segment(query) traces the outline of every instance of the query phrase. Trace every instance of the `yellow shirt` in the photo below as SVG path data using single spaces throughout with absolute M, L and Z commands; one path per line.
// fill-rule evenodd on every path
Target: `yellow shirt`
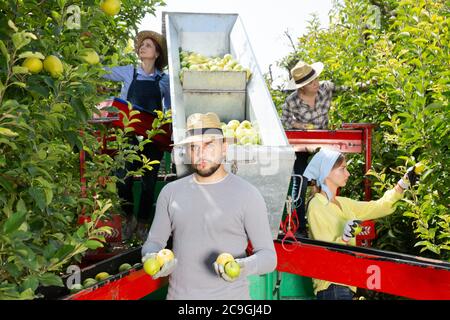
M 342 239 L 344 227 L 347 221 L 352 219 L 365 220 L 375 219 L 389 215 L 395 211 L 394 203 L 403 197 L 403 193 L 396 192 L 394 188 L 385 192 L 382 198 L 372 201 L 358 201 L 343 197 L 336 197 L 342 209 L 335 204 L 328 201 L 325 195 L 317 193 L 310 202 L 308 208 L 307 216 L 311 238 L 318 240 L 342 244 L 347 244 Z M 319 291 L 326 289 L 333 283 L 325 280 L 313 279 L 314 289 L 315 295 Z M 352 238 L 348 243 L 350 245 L 356 245 L 356 238 Z M 348 286 L 352 291 L 356 292 L 356 287 Z M 340 285 L 344 284 L 335 283 Z

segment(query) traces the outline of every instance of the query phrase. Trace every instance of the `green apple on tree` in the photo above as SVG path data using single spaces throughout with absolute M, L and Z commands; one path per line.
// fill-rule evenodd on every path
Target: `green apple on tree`
M 41 60 L 35 57 L 28 57 L 23 61 L 22 66 L 27 68 L 28 69 L 30 73 L 36 74 L 43 70 L 43 64 Z
M 98 64 L 100 61 L 100 59 L 96 51 L 92 49 L 87 49 L 82 53 L 81 58 L 89 64 L 94 65 L 94 64 Z
M 60 59 L 54 55 L 50 55 L 45 58 L 43 64 L 44 69 L 51 74 L 52 77 L 56 78 L 60 76 L 63 72 L 63 65 Z
M 105 12 L 108 15 L 113 16 L 117 15 L 120 11 L 121 7 L 121 1 L 119 0 L 103 0 L 100 5 L 100 7 L 104 13 Z

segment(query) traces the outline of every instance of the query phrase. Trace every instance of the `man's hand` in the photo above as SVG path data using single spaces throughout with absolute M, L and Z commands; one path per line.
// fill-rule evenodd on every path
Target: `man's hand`
M 240 272 L 239 276 L 235 277 L 231 277 L 225 273 L 224 266 L 225 265 L 219 264 L 216 262 L 213 263 L 214 271 L 215 269 L 216 274 L 226 281 L 229 282 L 233 282 L 237 280 L 242 274 L 242 272 L 245 266 L 244 265 L 244 260 L 242 259 L 235 259 L 235 262 L 238 263 L 238 264 L 240 268 Z
M 160 271 L 159 271 L 151 277 L 153 280 L 157 279 L 161 277 L 165 277 L 169 275 L 173 272 L 175 268 L 177 263 L 177 259 L 175 258 L 168 262 L 164 263 L 161 267 Z M 157 253 L 147 253 L 142 259 L 142 263 L 144 264 L 146 260 L 150 259 L 151 258 L 156 259 Z
M 360 220 L 349 220 L 344 227 L 343 236 L 342 234 L 342 239 L 344 242 L 348 242 L 362 231 L 362 229 L 361 225 L 362 221 Z

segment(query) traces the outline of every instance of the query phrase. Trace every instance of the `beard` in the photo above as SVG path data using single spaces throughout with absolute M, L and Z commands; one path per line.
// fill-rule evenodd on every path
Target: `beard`
M 220 162 L 219 164 L 215 164 L 209 168 L 205 169 L 199 169 L 197 165 L 192 165 L 192 167 L 195 173 L 202 177 L 208 177 L 212 175 L 218 170 L 221 165 Z

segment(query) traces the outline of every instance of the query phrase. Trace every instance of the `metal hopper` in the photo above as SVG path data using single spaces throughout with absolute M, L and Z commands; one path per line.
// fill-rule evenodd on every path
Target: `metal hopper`
M 289 144 L 263 77 L 258 66 L 242 22 L 238 14 L 183 13 L 179 12 L 163 12 L 163 32 L 167 39 L 173 123 L 173 140 L 176 144 L 185 137 L 186 120 L 189 115 L 196 112 L 205 113 L 211 111 L 217 113 L 224 123 L 233 119 L 251 121 L 259 131 L 262 145 L 230 145 L 227 154 L 226 166 L 228 170 L 244 178 L 258 188 L 266 201 L 273 238 L 277 238 L 285 201 L 289 186 L 295 155 L 294 150 Z M 243 66 L 251 70 L 252 75 L 249 81 L 245 81 L 245 72 L 207 71 L 194 71 L 184 75 L 183 83 L 180 82 L 180 49 L 199 53 L 206 56 L 222 56 L 229 53 Z M 179 177 L 190 174 L 189 167 L 184 160 L 183 149 L 175 147 L 173 151 L 173 157 Z

